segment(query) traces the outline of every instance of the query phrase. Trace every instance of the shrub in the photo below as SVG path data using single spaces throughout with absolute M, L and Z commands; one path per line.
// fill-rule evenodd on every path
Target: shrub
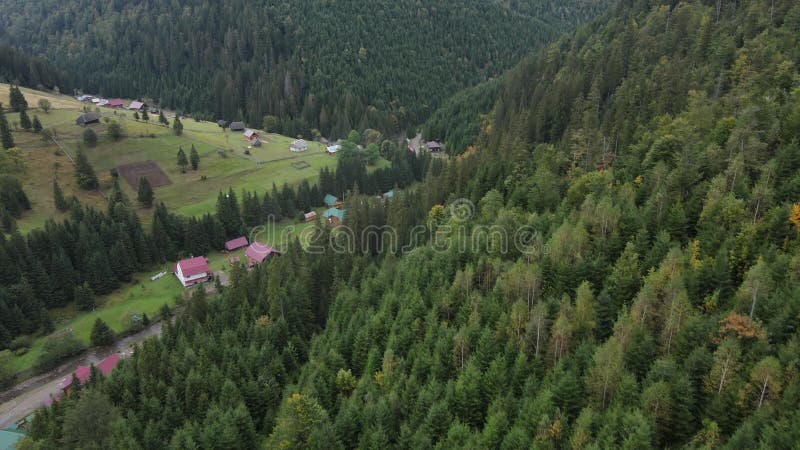
M 50 336 L 45 339 L 40 356 L 37 361 L 36 368 L 41 371 L 46 371 L 55 367 L 63 360 L 82 351 L 86 347 L 80 340 L 76 338 L 72 332 L 68 332 L 57 335 Z

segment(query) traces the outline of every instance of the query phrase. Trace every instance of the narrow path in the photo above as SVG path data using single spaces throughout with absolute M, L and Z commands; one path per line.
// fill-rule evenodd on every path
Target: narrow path
M 71 375 L 77 365 L 84 365 L 95 364 L 111 354 L 118 353 L 124 358 L 131 354 L 135 345 L 152 336 L 160 335 L 163 323 L 159 321 L 137 333 L 118 340 L 113 346 L 103 349 L 92 349 L 64 363 L 59 367 L 48 372 L 25 380 L 7 390 L 0 393 L 0 430 L 12 425 L 18 420 L 28 415 L 44 404 L 49 397 L 58 393 L 63 379 Z

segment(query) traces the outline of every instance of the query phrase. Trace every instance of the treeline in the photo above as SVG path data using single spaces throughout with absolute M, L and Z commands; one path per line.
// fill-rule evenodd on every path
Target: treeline
M 72 89 L 72 85 L 67 76 L 59 69 L 46 60 L 32 56 L 28 53 L 5 44 L 0 44 L 0 82 L 20 85 L 41 90 L 57 90 L 68 92 Z
M 235 0 L 222 5 L 204 0 L 183 0 L 176 3 L 97 2 L 90 0 L 54 1 L 36 4 L 19 0 L 2 0 L 1 9 L 15 12 L 0 17 L 0 39 L 54 62 L 85 91 L 102 95 L 152 99 L 155 103 L 208 119 L 244 120 L 252 126 L 260 127 L 266 115 L 278 117 L 277 131 L 290 136 L 310 136 L 315 128 L 324 136 L 343 137 L 352 129 L 376 128 L 393 135 L 423 121 L 450 94 L 504 72 L 526 51 L 602 11 L 610 1 L 537 2 L 536 7 L 523 2 L 487 2 L 472 0 L 455 3 L 438 0 L 412 1 L 340 2 L 333 6 L 315 1 L 277 2 L 262 0 Z

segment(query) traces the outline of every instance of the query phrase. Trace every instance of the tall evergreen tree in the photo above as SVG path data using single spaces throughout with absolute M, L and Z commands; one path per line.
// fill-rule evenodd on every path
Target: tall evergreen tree
M 9 95 L 9 100 L 12 111 L 17 112 L 22 112 L 28 108 L 28 104 L 24 96 L 18 86 L 11 85 Z
M 194 145 L 195 144 L 192 144 L 190 152 L 190 160 L 192 169 L 196 171 L 198 169 L 200 158 L 198 153 Z
M 90 338 L 91 345 L 94 347 L 104 347 L 113 344 L 115 337 L 113 332 L 109 326 L 101 319 L 97 318 L 94 323 L 91 333 Z
M 149 180 L 145 177 L 141 177 L 139 180 L 137 192 L 137 199 L 141 205 L 147 208 L 151 208 L 153 204 L 154 198 L 154 192 L 150 184 Z
M 81 285 L 75 287 L 73 297 L 76 304 L 80 311 L 89 311 L 95 309 L 95 298 L 94 293 L 89 284 L 85 282 Z
M 180 146 L 177 155 L 177 164 L 180 168 L 182 173 L 185 173 L 187 167 L 189 163 L 186 156 L 185 152 L 183 150 Z
M 173 127 L 174 133 L 178 136 L 182 135 L 183 131 L 183 125 L 178 115 L 176 115 L 173 121 Z
M 69 205 L 56 179 L 53 179 L 53 191 L 54 203 L 57 210 L 63 212 L 69 209 Z
M 85 154 L 82 150 L 78 150 L 76 157 L 76 169 L 75 176 L 78 186 L 86 190 L 98 189 L 99 185 L 99 181 L 94 171 Z
M 32 124 L 29 116 L 28 115 L 27 110 L 23 109 L 24 110 L 21 110 L 19 115 L 20 121 L 20 125 L 24 130 L 28 131 L 32 128 Z
M 43 127 L 39 118 L 38 119 L 38 115 L 34 115 L 32 123 L 32 127 L 35 133 L 40 133 L 43 129 Z
M 15 147 L 15 145 L 9 125 L 6 117 L 3 111 L 2 103 L 0 103 L 0 142 L 4 149 L 9 149 Z

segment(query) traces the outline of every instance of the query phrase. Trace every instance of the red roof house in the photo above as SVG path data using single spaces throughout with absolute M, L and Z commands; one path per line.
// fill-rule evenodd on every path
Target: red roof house
M 251 267 L 264 261 L 268 257 L 278 252 L 275 249 L 268 245 L 258 242 L 253 242 L 247 249 L 245 253 L 248 259 L 248 266 Z
M 90 366 L 78 366 L 74 372 L 74 380 L 72 375 L 62 380 L 61 389 L 67 394 L 72 384 L 76 379 L 81 386 L 90 378 L 91 372 Z M 117 354 L 112 354 L 98 363 L 95 367 L 104 375 L 106 376 L 112 372 L 120 360 L 120 356 Z
M 249 243 L 246 237 L 242 236 L 235 239 L 230 240 L 225 243 L 225 251 L 231 251 L 248 246 Z
M 125 105 L 121 99 L 111 99 L 107 104 L 107 106 L 114 108 L 121 108 Z
M 211 278 L 211 271 L 206 258 L 203 256 L 180 260 L 173 269 L 175 274 L 184 287 L 207 281 Z

